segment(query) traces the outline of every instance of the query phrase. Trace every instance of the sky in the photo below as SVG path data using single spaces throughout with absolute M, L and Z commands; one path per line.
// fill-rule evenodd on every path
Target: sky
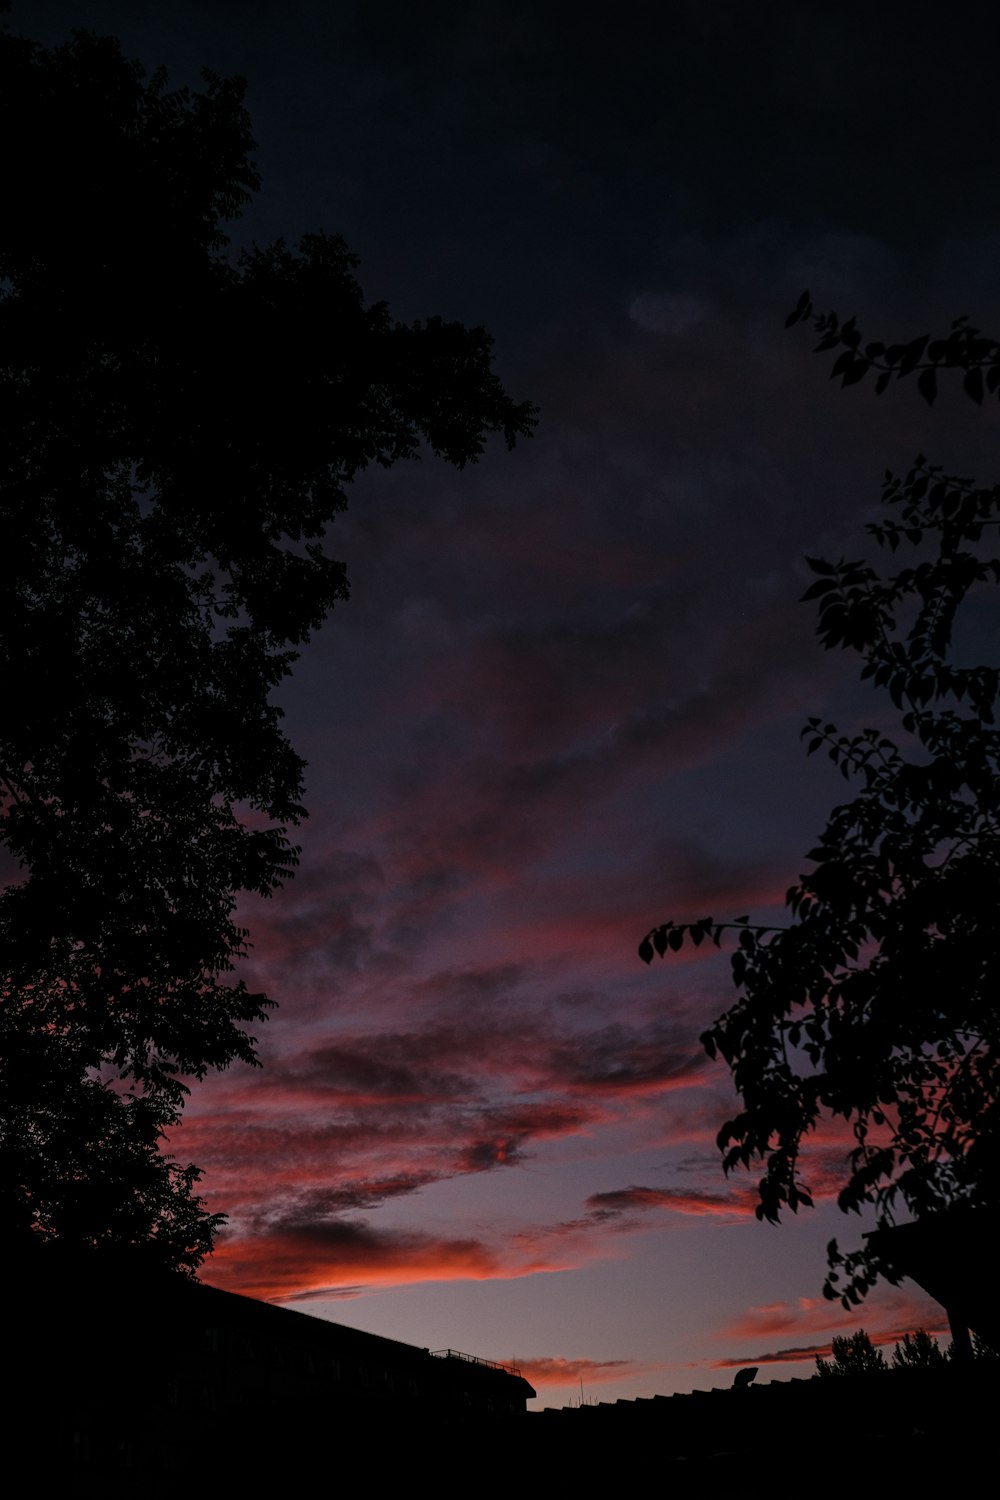
M 962 313 L 987 330 L 1000 328 L 1000 178 L 995 169 L 995 31 L 987 5 L 625 2 L 605 9 L 541 3 L 165 3 L 15 3 L 7 24 L 52 44 L 78 26 L 119 37 L 126 53 L 195 86 L 201 67 L 245 76 L 264 189 L 233 231 L 234 245 L 338 231 L 359 256 L 361 285 L 402 319 L 438 314 L 489 328 L 507 392 L 541 408 L 535 437 L 458 474 L 430 458 L 360 479 L 330 538 L 353 588 L 278 693 L 293 744 L 309 760 L 300 870 L 280 895 L 242 908 L 254 943 L 245 976 L 279 1003 L 260 1036 L 261 1070 L 233 1069 L 196 1088 L 171 1149 L 204 1167 L 203 1196 L 230 1221 L 203 1276 L 212 1283 L 405 1341 L 519 1363 L 544 1406 L 728 1385 L 740 1365 L 760 1364 L 760 1379 L 808 1375 L 833 1336 L 860 1326 L 888 1344 L 913 1327 L 943 1328 L 942 1311 L 905 1281 L 849 1312 L 821 1298 L 827 1240 L 853 1248 L 865 1226 L 835 1209 L 845 1133 L 823 1131 L 805 1165 L 818 1207 L 776 1227 L 755 1222 L 752 1178 L 723 1178 L 713 1138 L 736 1104 L 724 1067 L 709 1064 L 697 1037 L 734 996 L 725 957 L 701 951 L 644 967 L 635 949 L 654 922 L 746 913 L 773 918 L 843 787 L 831 766 L 804 757 L 798 730 L 811 714 L 853 729 L 886 722 L 886 707 L 814 639 L 804 558 L 851 555 L 876 508 L 882 474 L 924 452 L 951 472 L 994 478 L 996 417 L 947 390 L 930 411 L 907 385 L 840 391 L 805 330 L 782 327 L 801 290 L 889 341 L 946 329 Z

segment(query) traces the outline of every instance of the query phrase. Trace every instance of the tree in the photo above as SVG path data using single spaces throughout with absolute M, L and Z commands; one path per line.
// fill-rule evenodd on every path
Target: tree
M 935 1338 L 922 1328 L 911 1334 L 905 1334 L 902 1341 L 896 1343 L 892 1359 L 893 1369 L 914 1368 L 934 1368 L 944 1363 L 947 1357 Z
M 831 1347 L 832 1358 L 828 1360 L 816 1356 L 816 1378 L 864 1375 L 882 1372 L 889 1368 L 881 1351 L 874 1348 L 868 1335 L 862 1328 L 850 1336 L 834 1337 Z
M 223 1216 L 208 1213 L 193 1189 L 201 1173 L 192 1165 L 182 1168 L 159 1149 L 164 1126 L 174 1119 L 177 1111 L 154 1092 L 116 1091 L 88 1068 L 89 1050 L 70 1032 L 56 1039 L 11 1018 L 9 1002 L 0 1010 L 3 1065 L 0 1069 L 0 1121 L 4 1127 L 0 1152 L 0 1191 L 7 1253 L 24 1261 L 30 1250 L 41 1245 L 75 1253 L 86 1247 L 140 1271 L 173 1270 L 193 1272 L 210 1249 Z
M 207 1249 L 216 1221 L 191 1193 L 197 1173 L 160 1157 L 156 1143 L 180 1112 L 189 1080 L 255 1055 L 252 1032 L 271 1002 L 232 977 L 248 936 L 232 919 L 239 893 L 271 894 L 292 872 L 297 857 L 288 832 L 302 819 L 303 763 L 284 736 L 272 695 L 304 642 L 348 591 L 345 566 L 327 553 L 326 532 L 361 469 L 416 456 L 422 444 L 458 468 L 478 459 L 491 432 L 513 443 L 534 425 L 534 408 L 509 400 L 492 369 L 489 335 L 435 318 L 408 326 L 394 321 L 383 303 L 366 304 L 343 241 L 322 233 L 233 256 L 224 230 L 258 186 L 242 81 L 204 74 L 204 92 L 170 91 L 162 70 L 149 77 L 110 40 L 83 33 L 53 50 L 3 31 L 0 35 L 0 118 L 6 139 L 21 143 L 6 161 L 4 226 L 0 234 L 0 475 L 4 544 L 0 566 L 0 674 L 8 713 L 0 733 L 3 839 L 20 869 L 0 895 L 0 1172 L 6 1217 L 28 1237 L 157 1244 L 167 1259 L 190 1269 Z
M 813 1204 L 801 1161 L 806 1138 L 826 1118 L 848 1121 L 854 1139 L 838 1201 L 844 1212 L 871 1207 L 880 1228 L 900 1209 L 917 1218 L 959 1205 L 994 1207 L 1000 1198 L 1000 1012 L 995 1002 L 1000 963 L 1000 731 L 994 726 L 1000 676 L 997 664 L 959 664 L 952 647 L 958 613 L 1000 580 L 1000 560 L 990 551 L 1000 520 L 1000 490 L 948 476 L 920 456 L 903 479 L 887 474 L 882 492 L 885 516 L 867 528 L 878 548 L 907 564 L 881 573 L 871 561 L 809 561 L 816 580 L 803 596 L 817 605 L 823 647 L 852 650 L 862 661 L 861 677 L 886 693 L 896 721 L 891 735 L 873 727 L 852 738 L 814 718 L 803 729 L 810 754 L 822 749 L 857 791 L 852 800 L 836 808 L 809 858 L 813 867 L 787 890 L 788 925 L 767 927 L 747 919 L 660 924 L 641 942 L 642 959 L 736 932 L 732 971 L 739 998 L 702 1037 L 705 1047 L 728 1063 L 743 1107 L 718 1133 L 725 1171 L 762 1163 L 757 1216 L 777 1223 L 781 1211 Z M 864 346 L 855 322 L 815 316 L 806 293 L 788 322 L 810 317 L 821 334 L 819 351 L 842 348 L 831 372 L 850 385 L 877 369 L 879 387 L 917 371 L 922 395 L 933 401 L 938 371 L 957 367 L 973 400 L 1000 391 L 1000 344 L 958 320 L 947 339 Z M 845 1257 L 832 1241 L 825 1293 L 855 1304 L 881 1273 L 894 1280 L 891 1266 L 871 1243 Z

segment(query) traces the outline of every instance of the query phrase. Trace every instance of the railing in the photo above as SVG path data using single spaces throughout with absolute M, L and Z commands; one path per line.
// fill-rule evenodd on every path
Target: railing
M 512 1375 L 520 1377 L 521 1373 L 520 1367 L 513 1363 L 507 1363 L 490 1360 L 451 1349 L 430 1351 L 432 1357 L 457 1359 L 488 1368 L 502 1371 Z

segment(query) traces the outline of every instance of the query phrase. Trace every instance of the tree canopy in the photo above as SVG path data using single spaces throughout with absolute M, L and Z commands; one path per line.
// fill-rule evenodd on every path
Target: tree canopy
M 919 1327 L 913 1334 L 906 1333 L 901 1341 L 896 1343 L 892 1359 L 892 1368 L 897 1369 L 916 1369 L 935 1368 L 944 1363 L 949 1356 L 942 1350 L 937 1340 L 924 1329 Z
M 423 445 L 458 468 L 477 460 L 492 432 L 511 445 L 534 426 L 534 408 L 511 401 L 492 369 L 489 335 L 437 317 L 406 325 L 361 293 L 354 258 L 340 238 L 322 233 L 233 254 L 225 230 L 259 186 L 242 80 L 204 74 L 204 90 L 170 90 L 162 70 L 149 77 L 110 40 L 83 33 L 52 49 L 4 30 L 0 34 L 0 118 L 8 152 L 0 249 L 0 484 L 4 539 L 0 560 L 0 668 L 7 711 L 0 734 L 2 836 L 15 864 L 0 898 L 0 1186 L 9 1220 L 30 1237 L 159 1244 L 167 1260 L 190 1269 L 207 1250 L 216 1221 L 192 1194 L 197 1171 L 177 1168 L 156 1151 L 163 1128 L 177 1119 L 188 1080 L 255 1056 L 252 1031 L 271 1003 L 232 975 L 248 939 L 233 917 L 240 892 L 272 893 L 292 872 L 297 855 L 288 832 L 302 819 L 303 762 L 286 739 L 272 695 L 305 641 L 349 590 L 344 564 L 330 554 L 325 535 L 360 470 L 416 456 Z
M 821 1378 L 876 1373 L 888 1370 L 936 1369 L 945 1364 L 951 1356 L 941 1348 L 937 1340 L 923 1328 L 918 1328 L 914 1333 L 904 1333 L 902 1340 L 895 1343 L 891 1363 L 887 1363 L 882 1352 L 873 1345 L 870 1337 L 863 1328 L 850 1335 L 834 1337 L 831 1346 L 831 1358 L 816 1357 L 816 1376 Z
M 883 1372 L 889 1368 L 881 1351 L 874 1347 L 866 1330 L 860 1329 L 852 1335 L 834 1337 L 831 1346 L 831 1356 L 829 1360 L 816 1356 L 816 1378 L 826 1378 L 836 1376 L 864 1375 Z
M 869 560 L 809 561 L 816 579 L 803 597 L 818 607 L 818 636 L 824 648 L 850 650 L 861 659 L 861 677 L 885 694 L 893 724 L 849 736 L 815 717 L 802 729 L 810 754 L 823 750 L 854 790 L 853 798 L 834 809 L 803 873 L 787 892 L 788 923 L 775 926 L 739 919 L 658 924 L 639 945 L 645 962 L 685 945 L 736 937 L 731 972 L 739 997 L 701 1038 L 709 1053 L 727 1062 L 743 1107 L 718 1133 L 724 1169 L 761 1167 L 757 1216 L 776 1223 L 783 1209 L 812 1205 L 806 1144 L 823 1119 L 846 1121 L 853 1137 L 837 1202 L 843 1211 L 873 1209 L 878 1226 L 963 1205 L 996 1206 L 1000 1184 L 1000 937 L 996 917 L 1000 895 L 1000 731 L 996 726 L 1000 665 L 967 660 L 977 633 L 966 627 L 956 650 L 956 626 L 999 581 L 1000 489 L 947 475 L 920 456 L 905 476 L 885 475 L 882 516 L 867 531 L 892 564 L 881 568 Z M 965 391 L 975 400 L 1000 391 L 1000 345 L 958 320 L 947 339 L 864 345 L 855 321 L 814 315 L 806 293 L 788 322 L 813 319 L 822 351 L 839 350 L 832 373 L 849 385 L 878 369 L 879 389 L 916 371 L 924 399 L 933 400 L 940 371 L 961 369 Z M 825 1292 L 854 1304 L 889 1266 L 871 1244 L 844 1256 L 832 1241 Z

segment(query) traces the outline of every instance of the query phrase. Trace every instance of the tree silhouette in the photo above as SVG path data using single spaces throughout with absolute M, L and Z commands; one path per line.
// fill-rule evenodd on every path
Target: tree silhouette
M 913 1368 L 932 1368 L 943 1364 L 947 1357 L 937 1341 L 922 1327 L 911 1334 L 905 1334 L 902 1341 L 896 1343 L 891 1363 L 894 1369 Z
M 902 479 L 887 474 L 881 493 L 886 515 L 867 530 L 879 548 L 907 564 L 881 573 L 870 561 L 809 562 L 816 579 L 804 596 L 818 605 L 818 635 L 824 647 L 852 650 L 862 659 L 861 677 L 885 693 L 896 722 L 890 733 L 874 727 L 846 737 L 831 724 L 810 718 L 803 732 L 810 754 L 822 749 L 857 791 L 853 800 L 835 808 L 803 874 L 787 893 L 788 925 L 766 927 L 741 916 L 732 922 L 663 923 L 639 946 L 642 959 L 736 933 L 732 972 L 739 999 L 701 1038 L 729 1066 L 744 1107 L 718 1134 L 725 1171 L 762 1162 L 757 1216 L 772 1221 L 813 1201 L 799 1163 L 804 1142 L 824 1117 L 848 1121 L 854 1137 L 838 1202 L 844 1211 L 872 1206 L 880 1228 L 900 1209 L 918 1218 L 957 1205 L 996 1206 L 1000 1184 L 1000 1011 L 995 1003 L 1000 964 L 1000 733 L 995 726 L 999 666 L 956 661 L 953 642 L 958 614 L 1000 580 L 1000 558 L 993 554 L 1000 517 L 1000 491 L 948 476 L 921 457 Z M 880 388 L 921 368 L 921 391 L 931 401 L 935 391 L 923 375 L 957 367 L 972 398 L 1000 389 L 1000 346 L 959 321 L 949 339 L 864 347 L 854 322 L 814 316 L 806 293 L 789 321 L 811 316 L 821 333 L 820 351 L 843 348 L 832 369 L 847 385 L 878 368 Z M 832 1241 L 825 1293 L 850 1305 L 892 1267 L 871 1244 L 844 1257 Z
M 142 1270 L 173 1269 L 193 1272 L 210 1248 L 222 1217 L 208 1213 L 193 1189 L 200 1174 L 194 1166 L 180 1167 L 159 1148 L 163 1128 L 175 1120 L 178 1108 L 154 1091 L 116 1090 L 87 1067 L 90 1049 L 67 1028 L 60 1038 L 12 1017 L 9 998 L 0 1010 L 0 1120 L 4 1129 L 0 1157 L 0 1191 L 7 1253 L 22 1257 L 38 1244 L 76 1252 L 86 1247 Z
M 828 1360 L 816 1356 L 816 1377 L 821 1378 L 872 1374 L 888 1370 L 882 1351 L 874 1348 L 868 1335 L 862 1328 L 851 1335 L 833 1338 L 831 1348 L 832 1358 Z
M 216 1223 L 191 1192 L 198 1173 L 159 1156 L 158 1139 L 179 1114 L 189 1080 L 255 1055 L 252 1029 L 271 1003 L 231 974 L 248 938 L 232 917 L 239 892 L 269 894 L 291 874 L 297 856 L 288 832 L 302 817 L 303 764 L 282 732 L 272 693 L 313 631 L 348 590 L 344 565 L 328 554 L 325 533 L 359 470 L 415 456 L 423 444 L 458 468 L 479 458 L 490 432 L 512 444 L 533 427 L 533 407 L 510 401 L 492 370 L 489 335 L 435 318 L 406 326 L 364 299 L 345 243 L 324 233 L 232 256 L 224 230 L 258 186 L 242 80 L 204 75 L 204 92 L 170 91 L 162 70 L 149 77 L 110 40 L 83 33 L 52 49 L 0 33 L 0 117 L 8 152 L 0 249 L 0 490 L 3 508 L 0 667 L 6 711 L 0 737 L 3 839 L 19 868 L 0 896 L 0 1176 L 7 1220 L 28 1238 L 154 1245 L 164 1259 L 191 1269 L 208 1246 Z

